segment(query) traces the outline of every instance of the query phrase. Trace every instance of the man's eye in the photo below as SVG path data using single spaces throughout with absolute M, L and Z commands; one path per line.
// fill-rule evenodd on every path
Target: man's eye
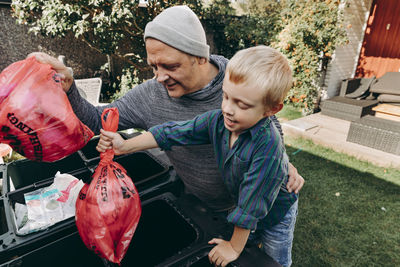
M 164 67 L 168 70 L 175 70 L 179 67 L 176 65 L 169 65 Z

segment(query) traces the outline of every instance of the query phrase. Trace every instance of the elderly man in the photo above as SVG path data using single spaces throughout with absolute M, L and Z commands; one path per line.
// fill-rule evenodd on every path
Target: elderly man
M 76 115 L 98 135 L 101 126 L 100 116 L 104 108 L 111 107 L 117 107 L 120 113 L 119 130 L 131 128 L 140 128 L 146 130 L 153 126 L 172 120 L 186 120 L 191 119 L 197 115 L 209 110 L 220 108 L 222 99 L 222 84 L 228 60 L 221 56 L 209 55 L 209 48 L 207 44 L 205 32 L 198 18 L 191 9 L 185 6 L 175 6 L 165 10 L 146 25 L 144 36 L 146 47 L 148 64 L 153 68 L 155 78 L 142 83 L 126 93 L 123 97 L 106 106 L 95 107 L 80 96 L 68 68 L 54 58 L 42 53 L 33 53 L 39 61 L 52 64 L 54 69 L 63 77 L 62 84 Z M 223 183 L 211 145 L 176 147 L 166 152 L 177 173 L 185 185 L 185 192 L 195 195 L 214 211 L 223 211 L 231 208 L 235 205 Z M 288 190 L 298 192 L 304 184 L 304 180 L 297 172 L 296 168 L 290 164 Z M 279 121 L 274 117 L 274 121 L 280 130 Z

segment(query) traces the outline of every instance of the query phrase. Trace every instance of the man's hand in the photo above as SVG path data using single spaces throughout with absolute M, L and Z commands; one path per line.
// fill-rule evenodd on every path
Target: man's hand
M 305 181 L 303 177 L 298 173 L 296 168 L 290 163 L 289 164 L 289 179 L 287 184 L 287 188 L 289 192 L 293 192 L 293 190 L 296 194 L 300 191 L 303 186 Z
M 235 260 L 239 257 L 240 253 L 240 252 L 235 251 L 235 250 L 232 246 L 232 245 L 229 241 L 221 240 L 223 239 L 214 238 L 207 243 L 212 244 L 217 244 L 210 252 L 208 255 L 210 263 L 215 265 L 216 266 L 220 266 L 224 267 L 226 266 L 231 262 Z
M 28 58 L 34 56 L 38 61 L 42 63 L 51 65 L 54 70 L 59 74 L 64 92 L 68 92 L 73 82 L 73 78 L 71 69 L 67 67 L 61 62 L 57 59 L 45 53 L 41 52 L 33 52 L 26 57 Z

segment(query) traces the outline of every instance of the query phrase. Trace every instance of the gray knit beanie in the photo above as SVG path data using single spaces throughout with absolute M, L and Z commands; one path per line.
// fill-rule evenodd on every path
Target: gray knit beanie
M 192 55 L 202 57 L 209 59 L 209 47 L 207 44 L 205 32 L 200 21 L 194 12 L 188 6 L 174 6 L 164 10 L 145 26 L 144 39 L 151 37 L 179 50 Z

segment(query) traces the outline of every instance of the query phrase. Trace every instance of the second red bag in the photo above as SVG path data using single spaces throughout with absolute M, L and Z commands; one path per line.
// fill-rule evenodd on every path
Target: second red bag
M 138 193 L 131 179 L 127 176 L 126 171 L 121 165 L 113 161 L 114 154 L 114 150 L 108 150 L 100 155 L 101 160 L 92 177 L 93 178 L 90 184 L 85 184 L 81 191 L 76 203 L 76 223 L 80 236 L 87 247 L 92 250 L 101 257 L 109 261 L 120 264 L 128 248 L 139 221 L 141 213 L 141 205 Z M 109 131 L 116 131 L 118 126 L 118 111 L 115 107 L 103 110 L 102 118 L 103 128 Z
M 0 143 L 7 143 L 17 152 L 34 161 L 52 162 L 63 158 L 82 148 L 93 136 L 93 132 L 76 117 L 66 95 L 63 91 L 57 73 L 47 64 L 42 64 L 36 61 L 35 56 L 16 62 L 7 67 L 0 75 Z

